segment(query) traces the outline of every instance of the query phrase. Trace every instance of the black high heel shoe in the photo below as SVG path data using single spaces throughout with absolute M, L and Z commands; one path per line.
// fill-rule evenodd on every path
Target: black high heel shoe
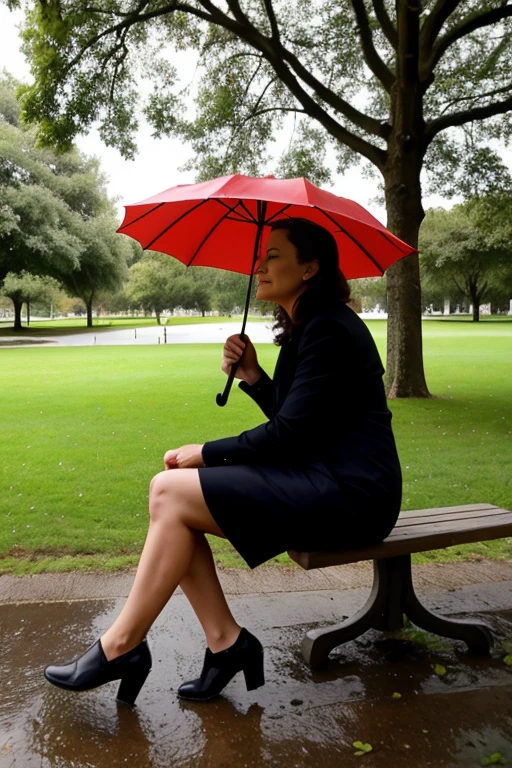
M 121 680 L 117 695 L 117 699 L 133 705 L 151 669 L 152 661 L 148 645 L 145 640 L 130 651 L 110 661 L 105 656 L 100 639 L 81 656 L 67 664 L 47 666 L 44 672 L 45 678 L 55 686 L 69 690 L 80 691 L 89 690 L 115 680 Z
M 243 671 L 248 692 L 264 685 L 264 670 L 263 666 L 264 656 L 263 648 L 259 640 L 244 628 L 242 628 L 236 642 L 228 648 L 217 653 L 212 653 L 210 649 L 206 649 L 203 667 L 200 678 L 183 684 L 178 688 L 178 696 L 183 699 L 192 700 L 209 700 L 219 695 L 224 688 L 238 672 Z

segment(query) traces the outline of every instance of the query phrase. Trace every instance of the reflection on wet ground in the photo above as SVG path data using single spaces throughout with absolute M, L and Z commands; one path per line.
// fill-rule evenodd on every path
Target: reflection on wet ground
M 83 601 L 0 606 L 1 675 L 0 726 L 0 768 L 109 768 L 126 765 L 143 768 L 230 768 L 266 766 L 321 766 L 325 768 L 363 765 L 372 768 L 416 766 L 480 766 L 480 759 L 498 752 L 512 763 L 512 669 L 502 660 L 512 649 L 512 611 L 484 615 L 496 634 L 497 644 L 490 658 L 470 657 L 451 641 L 430 644 L 428 637 L 394 637 L 371 633 L 343 647 L 322 669 L 311 671 L 298 652 L 306 625 L 280 626 L 278 614 L 256 631 L 266 646 L 266 687 L 247 694 L 240 675 L 227 687 L 224 698 L 204 704 L 180 702 L 176 696 L 177 685 L 197 672 L 202 662 L 203 640 L 184 598 L 175 597 L 153 628 L 150 640 L 155 665 L 134 709 L 115 702 L 116 683 L 90 692 L 75 694 L 48 686 L 41 674 L 46 663 L 68 660 L 88 646 L 110 623 L 120 607 L 117 601 Z M 372 752 L 356 757 L 353 741 L 372 744 Z

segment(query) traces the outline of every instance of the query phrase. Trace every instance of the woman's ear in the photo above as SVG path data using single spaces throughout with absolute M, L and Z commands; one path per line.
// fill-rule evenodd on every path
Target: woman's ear
M 308 263 L 307 263 L 303 276 L 303 280 L 308 280 L 318 273 L 319 269 L 319 263 L 317 259 L 315 259 Z

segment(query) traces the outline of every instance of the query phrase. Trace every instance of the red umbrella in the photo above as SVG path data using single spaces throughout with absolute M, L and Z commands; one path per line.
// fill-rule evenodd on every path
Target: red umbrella
M 387 268 L 396 261 L 417 251 L 391 233 L 365 209 L 355 202 L 320 189 L 304 178 L 278 179 L 271 176 L 257 178 L 240 175 L 231 175 L 200 183 L 176 186 L 138 203 L 125 207 L 125 217 L 118 231 L 137 240 L 144 249 L 167 253 L 187 265 L 215 267 L 250 275 L 241 333 L 242 339 L 245 329 L 253 275 L 263 233 L 277 219 L 295 217 L 306 218 L 328 229 L 336 239 L 340 256 L 340 267 L 347 279 L 382 275 Z M 224 393 L 217 396 L 217 404 L 225 405 L 236 369 L 233 365 Z

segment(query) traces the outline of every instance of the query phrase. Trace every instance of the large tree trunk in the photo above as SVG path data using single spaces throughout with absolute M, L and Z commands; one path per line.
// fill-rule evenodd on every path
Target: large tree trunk
M 15 316 L 14 321 L 14 330 L 22 330 L 21 316 L 23 301 L 22 299 L 12 298 L 13 303 Z
M 93 325 L 93 297 L 91 296 L 90 298 L 85 301 L 86 306 L 87 318 L 87 327 L 92 329 Z
M 387 335 L 386 384 L 388 398 L 407 397 L 428 397 L 429 393 L 424 374 L 422 347 L 422 314 L 419 260 L 417 255 L 412 255 L 400 260 L 387 270 L 387 306 L 388 312 Z M 409 183 L 398 182 L 386 184 L 386 196 L 388 216 L 388 228 L 411 246 L 417 247 L 419 229 L 423 215 L 418 179 L 417 184 L 417 195 L 411 194 L 411 187 L 415 180 L 410 178 Z
M 477 290 L 476 286 L 470 285 L 469 290 L 470 299 L 473 307 L 472 314 L 472 322 L 479 322 L 480 314 L 480 309 L 481 293 Z
M 397 3 L 398 41 L 396 79 L 391 95 L 391 131 L 388 141 L 386 166 L 384 170 L 386 205 L 388 218 L 387 225 L 390 230 L 414 248 L 418 247 L 418 233 L 424 214 L 421 199 L 420 176 L 424 152 L 422 141 L 424 133 L 421 92 L 418 77 L 418 52 L 420 4 L 402 2 Z M 388 398 L 429 396 L 423 368 L 421 294 L 418 256 L 414 254 L 400 260 L 387 271 L 388 311 L 386 376 Z

